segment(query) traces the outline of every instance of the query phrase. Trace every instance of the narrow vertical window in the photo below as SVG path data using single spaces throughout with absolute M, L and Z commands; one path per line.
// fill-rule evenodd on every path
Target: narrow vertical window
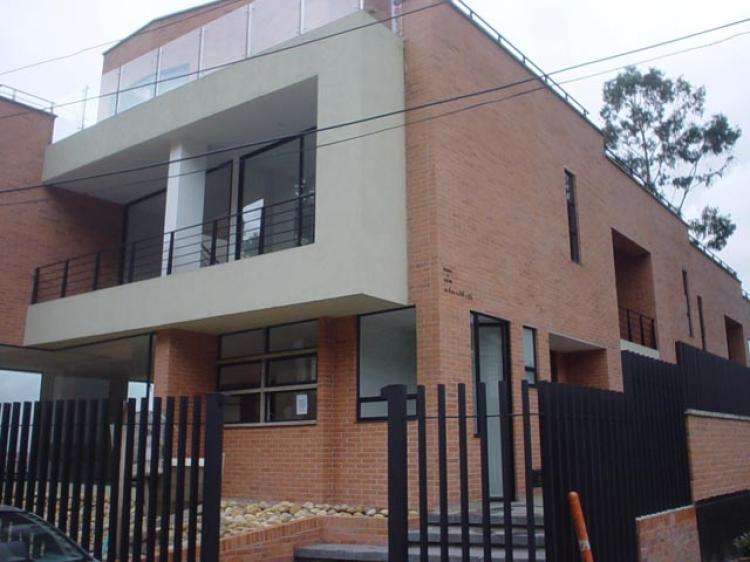
M 571 260 L 576 263 L 580 263 L 580 249 L 576 203 L 575 186 L 575 176 L 567 170 L 565 172 L 565 193 L 567 210 Z
M 706 339 L 704 319 L 703 308 L 703 301 L 701 296 L 697 296 L 697 301 L 699 317 L 699 325 L 701 337 L 701 341 L 702 349 L 706 351 Z
M 537 380 L 537 352 L 536 329 L 529 327 L 523 327 L 524 374 L 525 380 L 530 384 L 536 384 Z
M 688 278 L 688 274 L 686 270 L 682 270 L 683 286 L 686 304 L 686 311 L 688 323 L 689 334 L 690 338 L 694 336 L 693 324 L 692 323 L 691 311 Z

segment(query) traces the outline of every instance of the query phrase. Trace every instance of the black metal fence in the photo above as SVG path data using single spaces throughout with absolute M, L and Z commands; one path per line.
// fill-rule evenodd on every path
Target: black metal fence
M 389 562 L 405 562 L 410 559 L 425 562 L 433 560 L 490 561 L 500 559 L 511 562 L 516 558 L 533 562 L 537 559 L 538 527 L 541 521 L 534 509 L 530 414 L 527 382 L 523 382 L 523 428 L 526 446 L 524 453 L 526 477 L 525 506 L 513 505 L 514 480 L 512 437 L 512 414 L 507 387 L 501 381 L 498 385 L 498 413 L 488 415 L 487 390 L 484 383 L 477 385 L 475 414 L 468 414 L 466 386 L 458 383 L 450 414 L 444 384 L 436 387 L 434 415 L 426 415 L 426 388 L 418 386 L 416 410 L 416 433 L 411 435 L 415 442 L 410 444 L 408 424 L 406 387 L 399 385 L 385 387 L 382 396 L 388 400 L 388 502 Z M 498 424 L 504 493 L 501 499 L 492 497 L 490 486 L 490 424 Z M 408 511 L 409 501 L 408 461 L 410 445 L 413 451 L 416 444 L 416 485 L 418 512 L 418 522 L 410 544 Z M 479 490 L 472 490 L 469 483 L 478 476 Z M 428 478 L 428 467 L 435 468 L 437 473 Z M 478 467 L 472 465 L 476 459 L 478 446 Z M 451 498 L 458 507 L 450 508 Z M 437 526 L 436 532 L 431 532 L 430 526 Z M 517 554 L 519 548 L 523 549 L 523 555 Z M 476 437 L 479 443 L 470 443 Z
M 686 406 L 693 409 L 745 416 L 750 416 L 750 368 L 682 343 L 677 343 L 676 347 L 678 364 L 685 378 Z
M 105 400 L 5 403 L 0 410 L 0 504 L 12 505 L 36 513 L 67 534 L 98 559 L 110 561 L 125 560 L 196 561 L 200 549 L 200 561 L 213 562 L 218 559 L 222 458 L 223 397 L 217 393 L 204 397 L 154 398 L 152 409 L 146 399 L 115 403 Z
M 38 267 L 34 274 L 31 303 L 43 302 L 96 290 L 226 262 L 308 244 L 314 242 L 315 220 L 315 193 L 255 208 L 246 207 L 243 211 L 204 223 L 183 228 L 164 234 L 134 241 L 124 245 Z
M 624 393 L 540 382 L 538 390 L 547 554 L 548 560 L 577 562 L 580 557 L 567 502 L 567 493 L 573 490 L 578 491 L 588 523 L 590 541 L 597 560 L 607 562 L 637 560 L 635 517 L 691 504 L 687 441 L 684 422 L 684 398 L 681 376 L 677 366 L 623 351 Z

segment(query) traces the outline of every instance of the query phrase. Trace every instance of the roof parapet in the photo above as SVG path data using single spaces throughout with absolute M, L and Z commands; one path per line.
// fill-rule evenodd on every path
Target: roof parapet
M 54 115 L 54 109 L 55 105 L 52 101 L 4 84 L 0 84 L 0 97 L 52 115 Z

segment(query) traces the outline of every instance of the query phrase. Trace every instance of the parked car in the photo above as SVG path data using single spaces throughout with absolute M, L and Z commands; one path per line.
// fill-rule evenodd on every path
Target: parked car
M 36 515 L 32 513 L 12 507 L 0 505 L 0 562 L 94 562 L 93 558 L 78 545 L 59 530 Z

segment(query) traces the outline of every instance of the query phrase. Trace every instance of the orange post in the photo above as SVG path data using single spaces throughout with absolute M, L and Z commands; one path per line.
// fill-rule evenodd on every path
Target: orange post
M 575 491 L 571 491 L 568 495 L 569 504 L 572 517 L 574 524 L 580 550 L 582 562 L 594 562 L 593 555 L 588 537 L 585 521 L 580 502 L 579 496 Z

